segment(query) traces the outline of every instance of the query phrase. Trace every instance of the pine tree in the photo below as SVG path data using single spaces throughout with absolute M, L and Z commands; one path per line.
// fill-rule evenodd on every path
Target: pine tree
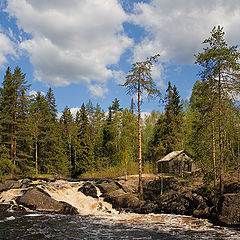
M 213 121 L 216 115 L 215 109 L 216 103 L 213 98 L 206 82 L 196 81 L 193 88 L 188 109 L 186 116 L 189 125 L 191 125 L 191 132 L 186 133 L 186 145 L 188 150 L 195 158 L 199 165 L 206 173 L 211 171 L 212 173 L 216 170 L 214 166 L 214 157 L 213 157 L 218 149 L 215 148 L 215 142 L 219 139 L 215 139 L 215 122 L 213 127 Z
M 219 150 L 220 184 L 220 192 L 223 193 L 223 163 L 223 132 L 222 119 L 223 115 L 222 108 L 222 100 L 224 93 L 228 92 L 230 95 L 233 92 L 240 93 L 240 73 L 239 75 L 240 67 L 239 61 L 240 57 L 240 54 L 237 49 L 237 46 L 228 47 L 228 46 L 224 39 L 224 33 L 222 27 L 218 26 L 213 28 L 211 32 L 211 36 L 202 43 L 209 45 L 208 47 L 203 49 L 204 51 L 196 56 L 196 63 L 203 67 L 203 69 L 200 73 L 201 78 L 209 83 L 209 86 L 211 90 L 216 96 L 218 99 L 218 112 L 219 134 Z
M 139 191 L 141 195 L 143 195 L 142 174 L 142 157 L 141 136 L 141 111 L 140 106 L 141 100 L 141 96 L 143 93 L 143 91 L 146 91 L 149 96 L 160 96 L 160 93 L 153 81 L 151 75 L 151 70 L 154 62 L 156 62 L 159 55 L 155 55 L 155 56 L 149 58 L 148 57 L 146 61 L 134 63 L 130 71 L 126 81 L 122 86 L 127 87 L 128 91 L 128 93 L 133 94 L 137 93 L 138 97 L 138 132 L 139 154 Z

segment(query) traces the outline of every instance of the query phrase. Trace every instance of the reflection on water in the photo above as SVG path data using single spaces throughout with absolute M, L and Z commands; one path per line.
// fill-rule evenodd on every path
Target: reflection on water
M 220 239 L 225 240 L 240 239 L 240 231 L 234 229 L 212 226 L 208 221 L 186 216 L 154 214 L 141 215 L 139 214 L 109 214 L 98 216 L 80 216 L 70 216 L 54 214 L 24 213 L 0 213 L 0 239 L 65 239 L 149 239 L 168 239 L 172 240 L 181 239 Z

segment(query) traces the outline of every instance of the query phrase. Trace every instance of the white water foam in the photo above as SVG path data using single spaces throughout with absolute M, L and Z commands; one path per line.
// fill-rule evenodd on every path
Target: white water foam
M 119 212 L 112 208 L 112 205 L 106 202 L 101 198 L 98 198 L 98 199 L 88 196 L 85 195 L 80 191 L 77 190 L 83 185 L 83 182 L 77 182 L 71 183 L 64 181 L 58 180 L 60 181 L 57 181 L 52 184 L 48 184 L 46 185 L 46 189 L 44 189 L 51 197 L 58 201 L 63 201 L 77 208 L 79 214 L 84 215 L 104 215 L 107 213 L 112 213 L 116 214 Z M 98 189 L 98 195 L 102 194 L 101 193 Z
M 5 218 L 5 221 L 11 221 L 17 219 L 13 216 L 12 216 Z

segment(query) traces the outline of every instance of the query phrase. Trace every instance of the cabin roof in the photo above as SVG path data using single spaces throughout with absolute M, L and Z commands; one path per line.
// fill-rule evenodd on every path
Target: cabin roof
M 179 150 L 181 151 L 174 151 L 170 153 L 161 159 L 156 162 L 166 162 L 171 161 L 171 160 L 179 155 L 185 151 L 183 150 Z

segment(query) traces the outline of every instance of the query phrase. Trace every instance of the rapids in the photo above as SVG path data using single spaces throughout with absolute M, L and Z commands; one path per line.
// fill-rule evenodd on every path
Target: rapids
M 50 214 L 35 212 L 26 208 L 27 212 L 16 212 L 12 211 L 4 212 L 0 212 L 0 239 L 193 239 L 230 239 L 228 240 L 240 239 L 240 230 L 223 227 L 215 226 L 207 220 L 187 216 L 168 214 L 139 214 L 119 212 L 113 209 L 111 205 L 105 201 L 100 197 L 101 193 L 98 188 L 98 194 L 99 198 L 93 198 L 85 195 L 78 190 L 85 182 L 69 182 L 60 180 L 55 182 L 48 183 L 41 180 L 34 182 L 34 185 L 41 188 L 57 201 L 63 201 L 68 203 L 77 208 L 79 215 L 72 215 Z M 12 189 L 5 191 L 0 194 L 0 203 L 14 203 L 17 196 L 21 196 L 25 190 L 32 186 L 19 189 Z

